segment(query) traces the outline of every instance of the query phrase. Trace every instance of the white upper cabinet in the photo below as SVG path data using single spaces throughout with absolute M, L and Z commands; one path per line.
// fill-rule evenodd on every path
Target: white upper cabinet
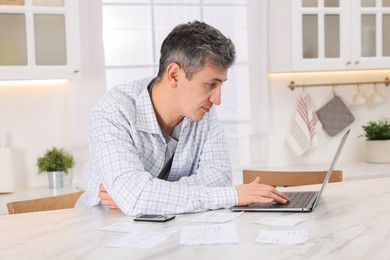
M 78 77 L 80 74 L 80 48 L 79 35 L 78 0 L 0 0 L 0 80 L 41 79 L 70 78 Z
M 270 60 L 270 71 L 308 71 L 369 69 L 390 68 L 390 0 L 292 0 L 287 2 L 291 5 L 291 13 L 285 18 L 277 8 L 283 4 L 278 0 L 271 4 L 270 15 L 282 17 L 280 21 L 285 27 L 284 31 L 278 33 L 286 33 L 286 28 L 291 27 L 288 35 L 291 39 L 284 39 L 272 31 L 272 27 L 281 28 L 272 17 L 270 19 L 270 35 L 271 39 L 270 50 L 270 59 L 276 59 L 276 63 Z M 278 58 L 278 50 L 282 48 L 282 44 L 291 44 L 283 47 L 289 50 L 283 52 L 290 57 Z M 284 0 L 284 9 L 287 4 Z M 288 26 L 288 17 L 290 22 Z
M 351 30 L 351 22 L 349 8 L 351 4 L 344 0 L 336 0 L 332 1 L 322 0 L 296 0 L 292 2 L 292 19 L 291 23 L 292 29 L 292 70 L 313 70 L 336 69 L 347 69 L 352 58 L 350 54 L 352 33 Z

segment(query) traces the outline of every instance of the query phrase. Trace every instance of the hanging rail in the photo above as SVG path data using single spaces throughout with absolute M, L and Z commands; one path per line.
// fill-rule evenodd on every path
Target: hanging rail
M 292 92 L 295 88 L 302 87 L 313 87 L 332 86 L 338 86 L 353 85 L 360 86 L 358 85 L 375 84 L 385 84 L 385 86 L 389 86 L 390 85 L 390 81 L 389 77 L 387 77 L 383 80 L 385 81 L 375 81 L 359 82 L 355 82 L 335 83 L 328 83 L 308 84 L 297 84 L 293 81 L 292 80 L 288 86 Z

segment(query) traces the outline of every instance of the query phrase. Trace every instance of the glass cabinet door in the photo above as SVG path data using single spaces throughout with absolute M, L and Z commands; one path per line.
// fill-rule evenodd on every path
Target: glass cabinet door
M 43 6 L 50 7 L 48 6 L 55 7 L 63 7 L 64 5 L 64 0 L 33 0 L 32 3 L 35 6 Z
M 340 57 L 340 14 L 337 10 L 339 7 L 339 0 L 327 0 L 323 1 L 307 0 L 302 0 L 302 46 L 303 52 L 302 58 L 306 59 L 321 58 L 336 58 Z
M 365 14 L 361 15 L 361 51 L 360 55 L 363 57 L 375 57 L 376 55 L 376 33 L 377 35 L 376 28 L 377 28 L 376 21 L 376 15 L 374 14 Z
M 65 19 L 64 15 L 44 14 L 34 14 L 34 29 L 35 49 L 35 53 L 36 65 L 66 65 L 67 61 L 65 23 Z
M 340 40 L 341 42 L 340 35 L 340 15 L 338 14 L 325 14 L 324 17 L 324 57 L 327 58 L 339 58 L 340 56 L 340 49 L 341 45 Z
M 25 5 L 25 1 L 23 0 L 0 0 L 0 5 L 9 6 L 23 6 Z
M 382 21 L 382 43 L 383 51 L 382 55 L 386 57 L 390 57 L 390 14 L 383 14 Z
M 361 64 L 361 68 L 390 68 L 390 0 L 361 0 L 359 1 L 354 1 L 355 9 L 357 11 L 355 23 L 359 25 L 357 32 L 357 37 L 355 38 L 360 44 L 355 52 L 356 62 L 357 64 Z
M 314 14 L 305 14 L 303 15 L 302 16 L 302 47 L 303 51 L 302 54 L 302 58 L 307 59 L 319 58 L 318 57 L 318 15 Z
M 0 13 L 0 66 L 14 66 L 27 65 L 27 49 L 26 26 L 26 18 L 24 14 L 8 13 Z
M 292 49 L 293 61 L 293 69 L 301 70 L 321 70 L 331 65 L 333 69 L 339 69 L 345 65 L 345 61 L 341 61 L 349 55 L 346 47 L 345 38 L 348 37 L 348 25 L 345 24 L 348 19 L 348 15 L 345 10 L 348 5 L 347 1 L 333 0 L 295 0 L 291 1 L 292 7 L 292 37 L 293 45 Z

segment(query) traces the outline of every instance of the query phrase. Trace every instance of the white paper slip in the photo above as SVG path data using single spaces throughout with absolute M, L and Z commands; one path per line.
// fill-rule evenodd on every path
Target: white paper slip
M 141 231 L 143 231 L 150 227 L 150 224 L 138 224 L 126 222 L 122 222 L 124 223 L 116 223 L 100 228 L 100 230 L 107 231 L 121 232 L 132 233 L 136 232 L 137 233 Z
M 306 229 L 301 229 L 303 230 L 280 231 L 261 230 L 255 240 L 256 242 L 270 244 L 271 244 L 294 245 L 306 243 L 308 238 L 308 230 Z
M 291 227 L 296 225 L 304 221 L 304 219 L 292 218 L 274 217 L 265 217 L 253 223 L 260 224 L 274 226 L 287 226 Z
M 222 224 L 202 226 L 196 226 L 182 227 L 181 231 L 181 235 L 179 243 L 181 245 L 195 245 L 218 244 L 234 244 L 239 243 L 235 225 L 231 223 L 227 224 Z
M 191 220 L 193 222 L 197 222 L 216 223 L 221 223 L 228 222 L 236 218 L 240 217 L 243 213 L 244 212 L 223 212 L 213 211 L 209 211 Z
M 144 231 L 142 232 L 129 234 L 109 244 L 108 246 L 113 247 L 139 248 L 151 248 L 163 242 L 172 236 L 177 230 L 178 229 L 170 229 L 156 232 L 152 231 Z

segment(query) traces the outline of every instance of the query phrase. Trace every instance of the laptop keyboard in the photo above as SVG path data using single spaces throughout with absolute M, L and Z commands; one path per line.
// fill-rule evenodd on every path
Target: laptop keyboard
M 271 208 L 275 207 L 280 208 L 298 208 L 305 207 L 310 200 L 315 196 L 317 192 L 284 192 L 284 194 L 290 198 L 290 202 L 286 204 L 273 203 L 268 206 Z

